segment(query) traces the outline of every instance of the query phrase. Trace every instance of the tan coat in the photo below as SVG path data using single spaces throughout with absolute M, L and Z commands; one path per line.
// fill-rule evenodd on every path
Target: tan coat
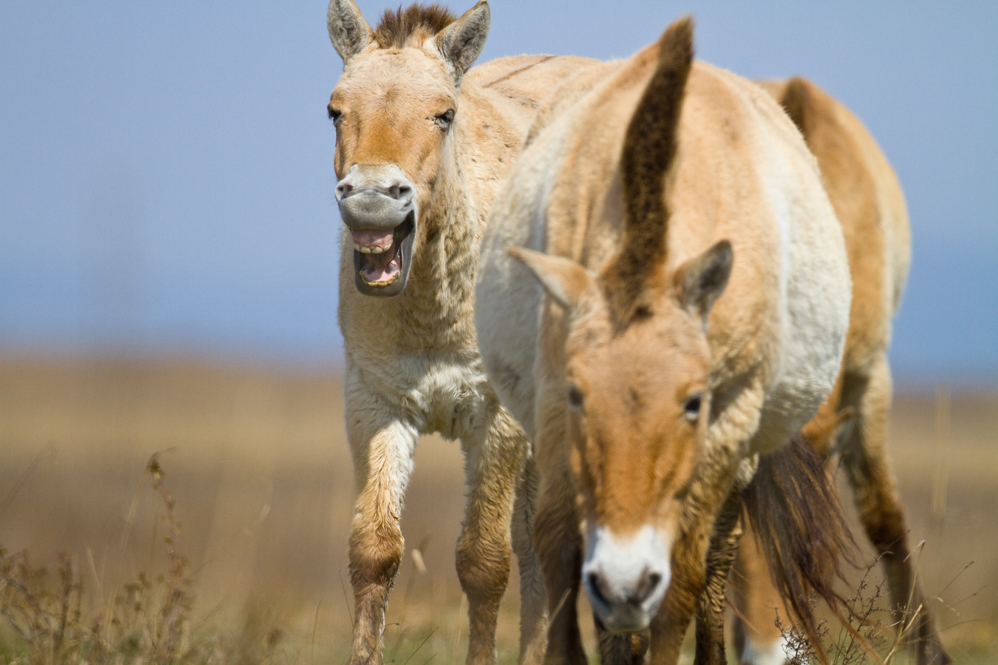
M 381 663 L 385 604 L 404 551 L 399 517 L 418 436 L 433 432 L 460 439 L 466 461 L 468 496 L 466 514 L 456 556 L 459 579 L 468 598 L 470 628 L 468 663 L 494 663 L 497 609 L 507 583 L 512 549 L 518 554 L 521 580 L 521 654 L 526 658 L 544 651 L 544 593 L 528 533 L 533 478 L 524 469 L 529 445 L 520 427 L 500 404 L 481 365 L 473 319 L 473 294 L 479 247 L 489 206 L 520 149 L 540 101 L 569 73 L 587 65 L 583 59 L 528 56 L 500 59 L 469 70 L 484 43 L 489 24 L 488 4 L 481 2 L 458 19 L 436 6 L 389 11 L 373 30 L 351 0 L 332 0 L 329 7 L 329 35 L 346 65 L 331 98 L 328 111 L 337 129 L 337 199 L 345 226 L 342 238 L 339 320 L 345 343 L 346 428 L 354 460 L 357 496 L 350 542 L 350 570 L 356 605 L 351 664 Z
M 478 280 L 476 322 L 485 367 L 500 398 L 534 438 L 541 477 L 536 534 L 551 607 L 572 607 L 581 577 L 601 625 L 612 632 L 650 630 L 653 661 L 675 663 L 686 626 L 708 581 L 707 542 L 717 526 L 729 557 L 733 551 L 726 539 L 737 523 L 737 503 L 724 503 L 750 481 L 757 454 L 781 450 L 830 394 L 840 367 L 848 323 L 851 286 L 843 234 L 822 185 L 815 160 L 780 107 L 755 84 L 700 62 L 689 64 L 691 25 L 679 21 L 654 45 L 626 60 L 595 67 L 570 79 L 539 114 L 526 148 L 492 208 Z M 552 620 L 547 662 L 583 662 L 574 612 L 569 609 Z

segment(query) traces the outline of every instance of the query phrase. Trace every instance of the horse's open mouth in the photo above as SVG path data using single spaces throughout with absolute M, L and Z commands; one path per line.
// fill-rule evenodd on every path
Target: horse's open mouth
M 366 295 L 395 296 L 403 290 L 408 277 L 415 226 L 414 214 L 410 213 L 401 224 L 391 230 L 351 229 L 357 289 Z

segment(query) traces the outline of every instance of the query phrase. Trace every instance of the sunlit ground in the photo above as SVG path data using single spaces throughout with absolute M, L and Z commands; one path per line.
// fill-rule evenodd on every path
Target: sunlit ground
M 342 419 L 342 400 L 338 376 L 300 374 L 183 360 L 153 362 L 44 360 L 0 356 L 0 541 L 9 556 L 27 549 L 31 567 L 47 567 L 46 583 L 59 597 L 58 555 L 65 552 L 79 602 L 78 637 L 123 609 L 114 603 L 144 571 L 149 581 L 145 607 L 133 617 L 152 622 L 173 577 L 189 582 L 184 592 L 191 601 L 176 648 L 191 650 L 191 659 L 209 662 L 343 663 L 348 658 L 351 608 L 346 556 L 353 479 Z M 915 543 L 925 540 L 918 571 L 951 653 L 962 663 L 994 662 L 998 655 L 998 533 L 998 393 L 901 393 L 893 414 L 891 448 Z M 463 478 L 459 445 L 428 437 L 420 442 L 402 524 L 408 550 L 392 595 L 385 634 L 386 662 L 415 665 L 463 663 L 467 637 L 465 611 L 452 560 L 463 509 Z M 187 560 L 186 570 L 171 577 L 165 504 L 145 468 L 157 451 L 180 528 L 176 551 Z M 517 579 L 513 574 L 498 627 L 500 662 L 515 662 L 518 630 Z M 0 661 L 32 657 L 25 641 L 2 616 Z M 591 653 L 591 622 L 584 618 L 588 648 Z

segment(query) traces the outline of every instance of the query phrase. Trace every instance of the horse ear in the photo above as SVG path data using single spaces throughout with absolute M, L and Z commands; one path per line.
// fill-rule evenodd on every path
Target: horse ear
M 595 281 L 587 270 L 572 260 L 522 248 L 514 247 L 507 250 L 510 255 L 524 264 L 532 273 L 552 299 L 567 310 L 573 309 L 584 292 L 595 285 Z
M 443 57 L 454 67 L 456 79 L 460 81 L 461 77 L 471 66 L 480 54 L 484 46 L 490 28 L 490 9 L 486 0 L 482 0 L 439 33 L 435 39 L 436 46 Z
M 679 268 L 676 274 L 680 293 L 680 301 L 684 308 L 699 315 L 705 320 L 713 304 L 722 293 L 727 285 L 733 265 L 733 252 L 731 244 L 728 240 L 721 240 L 701 255 L 687 262 Z
M 331 42 L 345 64 L 355 55 L 364 49 L 374 38 L 374 33 L 353 0 L 330 0 L 327 12 L 327 26 Z

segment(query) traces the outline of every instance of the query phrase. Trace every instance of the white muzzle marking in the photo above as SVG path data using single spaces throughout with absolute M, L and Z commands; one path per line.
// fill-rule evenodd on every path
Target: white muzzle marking
M 636 632 L 648 627 L 668 589 L 671 579 L 670 557 L 671 537 L 648 524 L 627 538 L 618 536 L 605 527 L 599 526 L 587 533 L 586 557 L 582 569 L 583 582 L 594 611 L 607 629 L 613 632 Z

